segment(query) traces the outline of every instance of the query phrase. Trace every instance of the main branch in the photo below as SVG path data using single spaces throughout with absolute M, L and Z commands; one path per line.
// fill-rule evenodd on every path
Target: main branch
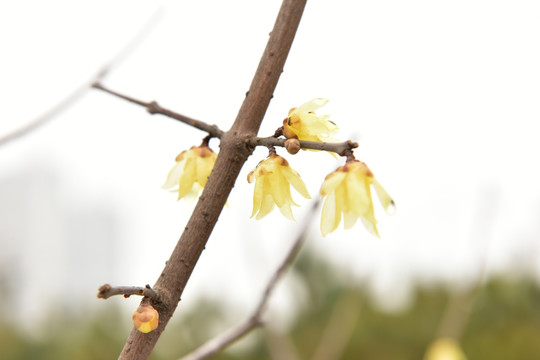
M 161 303 L 151 303 L 159 312 L 159 327 L 150 333 L 145 334 L 133 329 L 120 355 L 119 359 L 147 359 L 175 310 L 188 280 L 202 252 L 241 169 L 251 152 L 245 141 L 247 137 L 256 135 L 282 71 L 302 15 L 306 0 L 284 0 L 281 7 L 274 26 L 247 95 L 231 128 L 221 138 L 221 148 L 213 170 L 188 223 L 162 273 L 153 287 L 161 296 Z

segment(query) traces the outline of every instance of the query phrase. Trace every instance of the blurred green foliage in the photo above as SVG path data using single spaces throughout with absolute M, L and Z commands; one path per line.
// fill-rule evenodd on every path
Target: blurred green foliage
M 223 360 L 236 359 L 320 359 L 421 360 L 428 345 L 437 335 L 450 300 L 461 294 L 458 290 L 441 284 L 418 285 L 408 306 L 400 311 L 386 312 L 380 309 L 371 295 L 359 284 L 343 284 L 343 277 L 323 262 L 312 256 L 302 256 L 292 270 L 303 282 L 309 300 L 291 305 L 297 308 L 295 321 L 286 334 L 274 331 L 269 318 L 269 326 L 262 330 L 256 330 L 241 341 L 248 341 L 244 347 L 240 344 L 214 358 Z M 531 276 L 505 277 L 499 276 L 488 281 L 476 291 L 470 314 L 460 340 L 468 359 L 512 360 L 540 360 L 540 286 Z M 117 357 L 130 330 L 129 320 L 112 302 L 105 312 L 98 312 L 81 317 L 61 313 L 51 314 L 46 333 L 38 338 L 29 336 L 21 329 L 3 318 L 0 322 L 0 358 L 7 360 L 24 359 L 48 360 L 79 359 L 113 359 Z M 175 359 L 195 348 L 209 338 L 228 328 L 225 310 L 216 301 L 202 301 L 195 311 L 182 315 L 181 322 L 172 320 L 150 359 Z

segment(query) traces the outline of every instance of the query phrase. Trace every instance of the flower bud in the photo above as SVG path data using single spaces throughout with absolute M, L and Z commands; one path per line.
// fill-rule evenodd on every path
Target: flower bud
M 150 304 L 145 304 L 139 306 L 132 316 L 133 323 L 137 330 L 143 333 L 148 333 L 154 330 L 158 327 L 159 319 L 159 315 L 156 309 L 154 309 Z
M 290 139 L 285 140 L 284 144 L 286 149 L 289 153 L 294 155 L 294 154 L 298 153 L 301 148 L 300 141 L 297 139 L 292 138 Z

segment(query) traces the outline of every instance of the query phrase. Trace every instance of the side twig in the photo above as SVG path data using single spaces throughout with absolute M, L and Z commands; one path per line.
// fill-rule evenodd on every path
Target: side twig
M 4 145 L 31 132 L 51 120 L 60 113 L 85 95 L 89 88 L 89 85 L 102 79 L 117 65 L 142 42 L 143 37 L 149 34 L 150 29 L 154 27 L 161 16 L 162 12 L 158 10 L 132 39 L 111 59 L 101 66 L 97 72 L 81 85 L 57 104 L 41 115 L 28 123 L 28 124 L 0 137 L 0 146 Z
M 118 295 L 122 295 L 127 298 L 132 295 L 144 296 L 154 301 L 159 302 L 159 294 L 150 287 L 150 285 L 146 285 L 145 287 L 127 286 L 123 286 L 113 287 L 109 284 L 103 284 L 98 290 L 97 297 L 103 299 L 107 299 L 112 296 Z
M 358 147 L 358 143 L 348 140 L 344 142 L 336 143 L 317 142 L 301 140 L 299 141 L 301 149 L 307 149 L 329 151 L 334 152 L 342 156 L 346 156 L 348 151 Z M 285 143 L 286 139 L 273 137 L 267 137 L 263 138 L 257 137 L 253 137 L 249 139 L 249 146 L 253 147 L 258 146 L 267 146 L 265 147 L 276 146 L 285 147 Z
M 104 86 L 100 82 L 96 81 L 91 85 L 93 88 L 101 90 L 110 94 L 146 108 L 147 111 L 151 114 L 161 114 L 179 121 L 206 132 L 213 137 L 221 138 L 223 131 L 216 126 L 218 125 L 210 125 L 203 121 L 198 120 L 172 111 L 162 107 L 155 101 L 145 102 L 109 89 Z
M 276 286 L 290 266 L 291 266 L 299 252 L 305 240 L 307 232 L 320 201 L 318 198 L 313 204 L 311 210 L 306 216 L 304 223 L 295 241 L 282 261 L 269 280 L 261 297 L 257 306 L 250 317 L 243 323 L 210 340 L 191 353 L 181 358 L 180 360 L 202 360 L 218 353 L 238 340 L 251 331 L 263 324 L 262 317 L 271 296 Z

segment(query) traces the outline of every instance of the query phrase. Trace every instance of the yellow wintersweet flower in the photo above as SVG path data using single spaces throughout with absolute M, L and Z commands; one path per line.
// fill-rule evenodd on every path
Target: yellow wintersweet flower
M 283 215 L 289 219 L 294 220 L 291 208 L 291 205 L 299 206 L 293 200 L 291 196 L 290 184 L 304 197 L 308 199 L 311 198 L 305 186 L 298 173 L 290 167 L 287 161 L 282 157 L 272 153 L 268 158 L 260 162 L 254 170 L 248 174 L 248 183 L 255 181 L 252 217 L 257 214 L 256 219 L 261 219 L 273 210 L 275 204 L 277 205 Z
M 320 142 L 331 142 L 336 140 L 331 136 L 339 129 L 333 122 L 328 120 L 329 115 L 316 115 L 315 111 L 326 104 L 328 100 L 321 98 L 316 98 L 296 108 L 292 108 L 289 112 L 289 116 L 283 121 L 283 134 L 288 138 L 296 138 L 300 140 Z
M 178 200 L 188 195 L 196 197 L 205 185 L 215 163 L 217 156 L 208 146 L 202 145 L 198 147 L 194 146 L 189 150 L 184 151 L 176 157 L 176 163 L 169 173 L 165 183 L 162 187 L 168 189 L 178 186 L 178 188 L 172 191 L 178 192 Z
M 132 318 L 133 323 L 137 330 L 143 333 L 148 333 L 154 330 L 158 327 L 159 321 L 159 314 L 156 309 L 149 305 L 140 305 L 137 310 L 133 313 Z
M 327 196 L 323 205 L 321 221 L 321 231 L 323 236 L 336 230 L 340 222 L 343 214 L 344 226 L 345 229 L 351 228 L 356 222 L 359 217 L 367 229 L 374 235 L 379 236 L 376 224 L 371 193 L 370 185 L 373 185 L 381 203 L 387 212 L 393 210 L 394 202 L 375 178 L 370 170 L 364 163 L 357 160 L 353 160 L 340 167 L 335 171 L 327 175 L 320 191 L 321 197 Z
M 432 343 L 429 347 L 425 355 L 424 360 L 466 360 L 466 357 L 459 345 L 454 339 L 448 338 L 439 338 Z

